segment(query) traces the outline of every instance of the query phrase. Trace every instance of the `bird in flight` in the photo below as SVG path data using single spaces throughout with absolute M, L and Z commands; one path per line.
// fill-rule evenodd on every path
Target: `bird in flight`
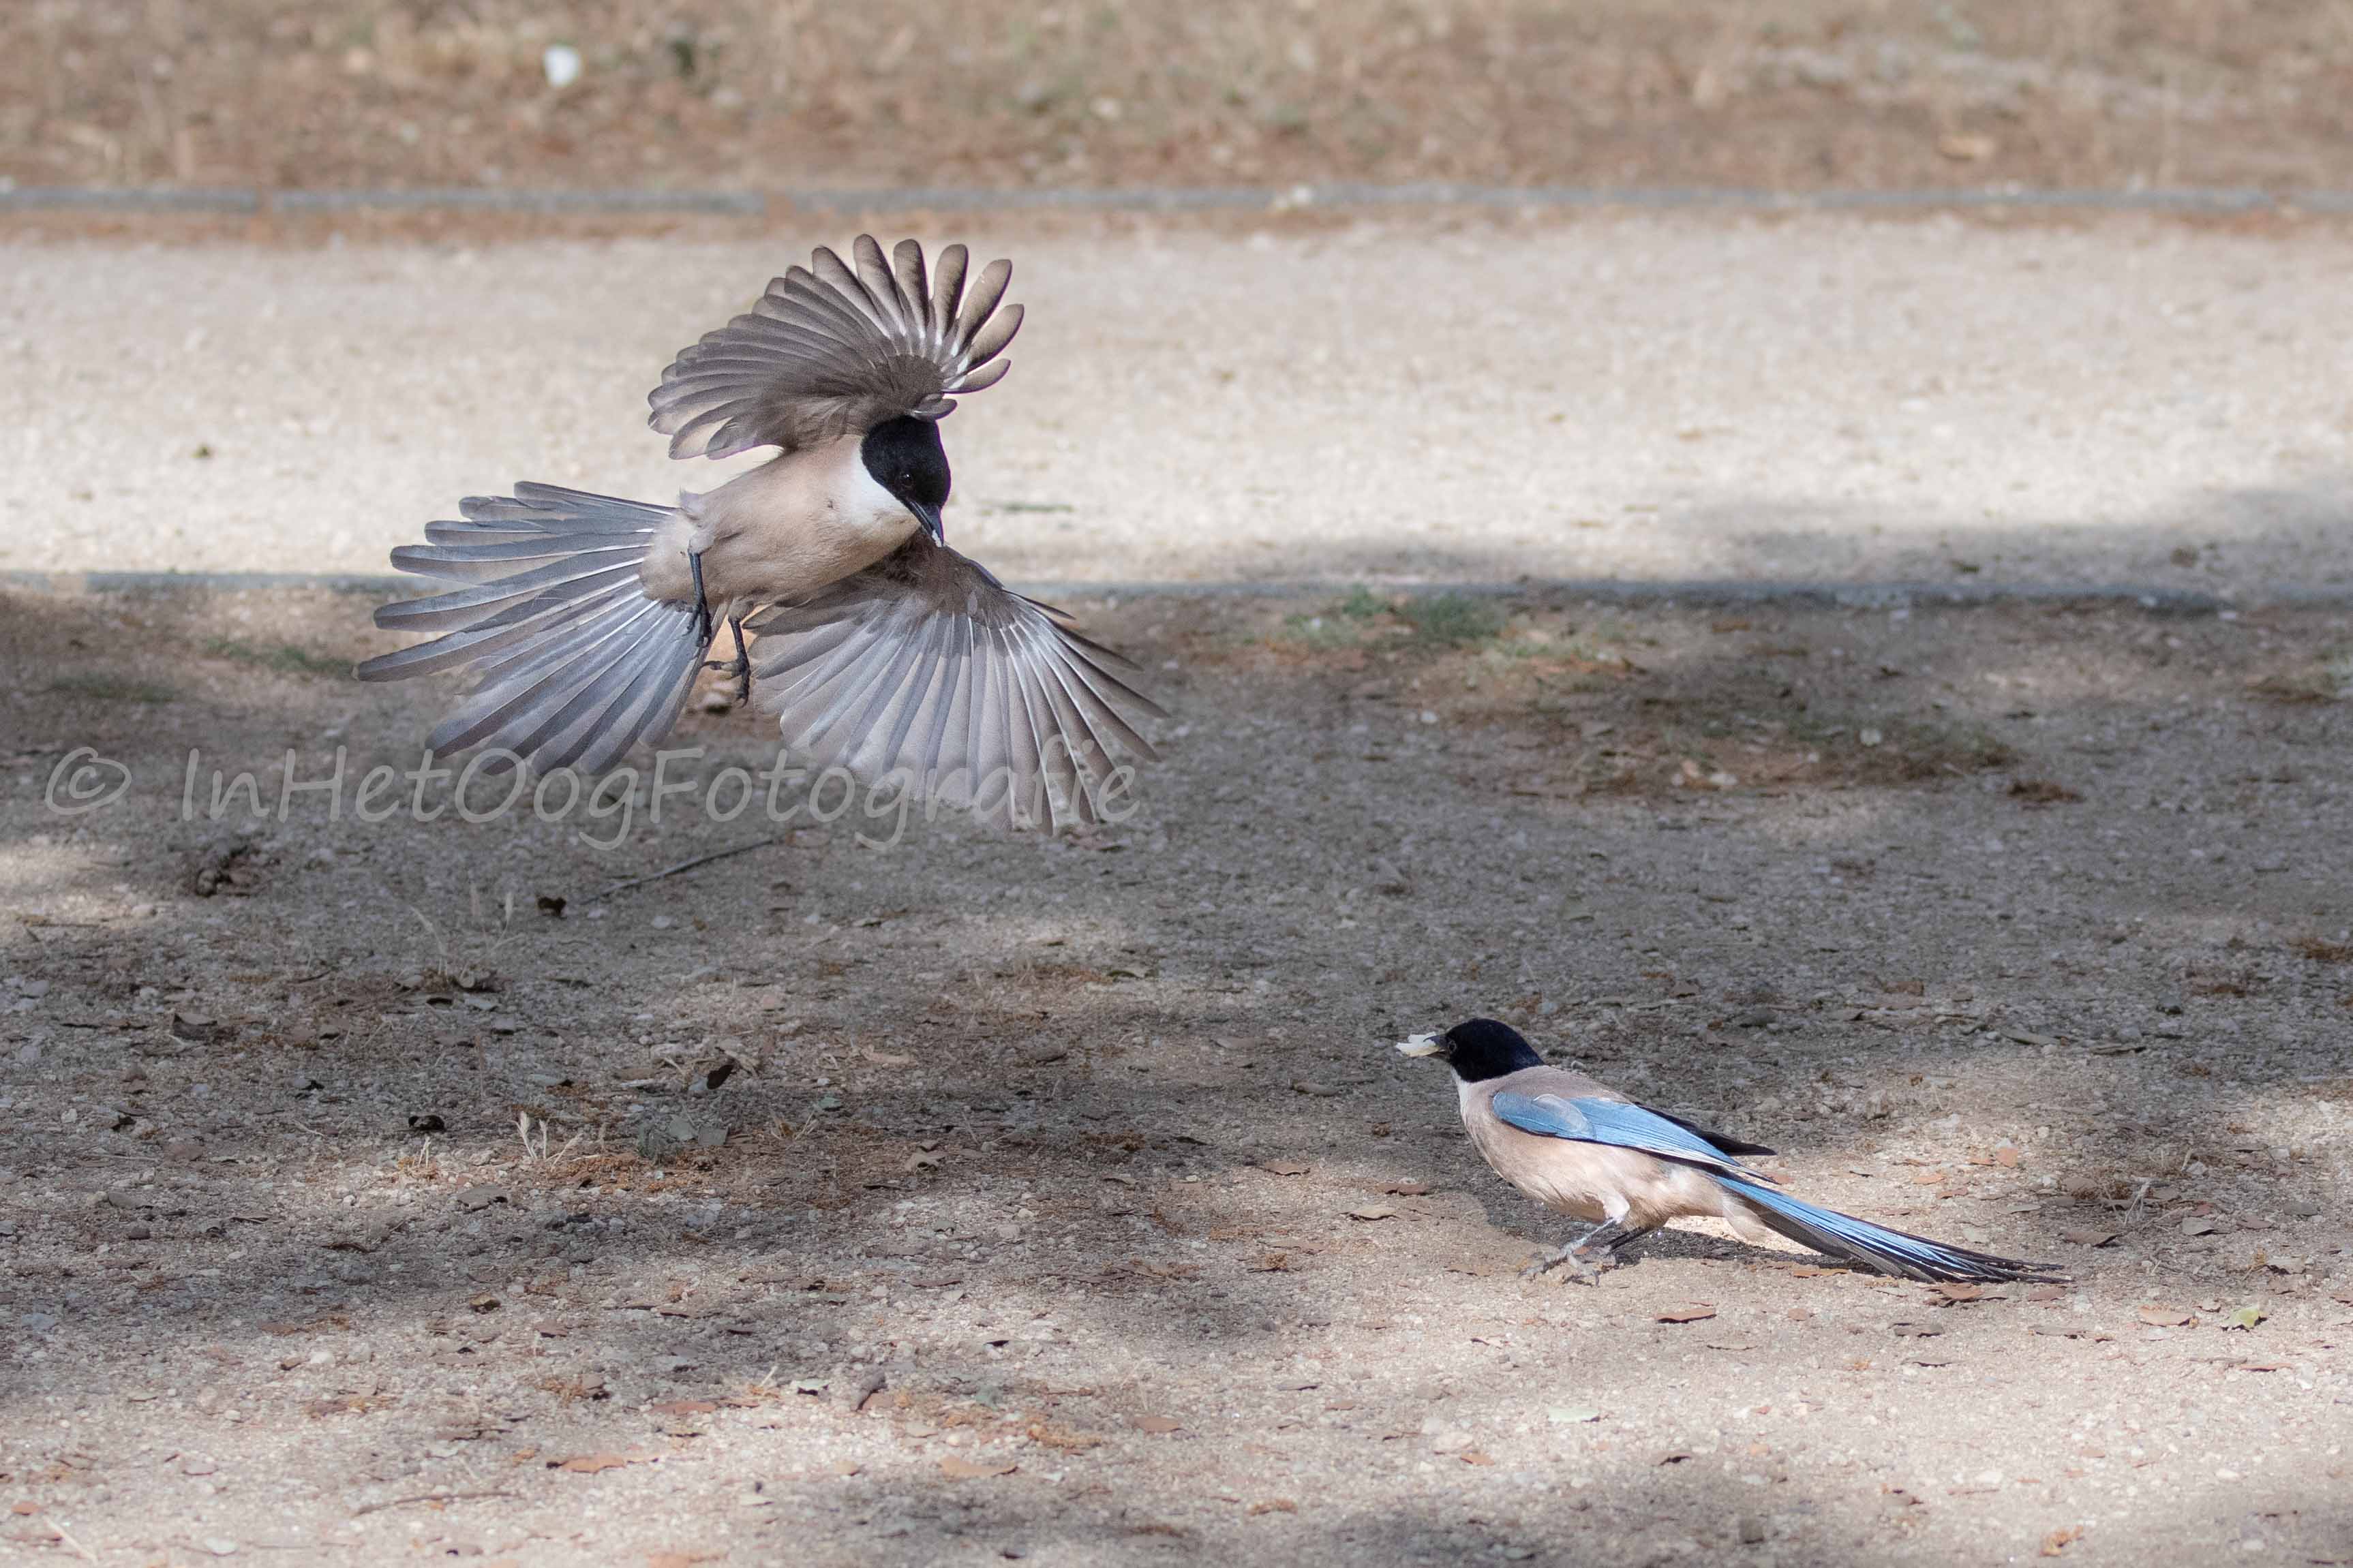
M 1530 1266 L 1532 1274 L 1564 1266 L 1588 1279 L 1613 1261 L 1616 1249 L 1676 1217 L 1721 1217 L 1745 1240 L 1769 1246 L 1776 1234 L 1822 1254 L 1885 1274 L 1930 1282 L 2046 1280 L 2060 1277 L 2048 1267 L 1952 1247 L 1801 1202 L 1778 1190 L 1776 1179 L 1740 1162 L 1773 1152 L 1633 1103 L 1584 1074 L 1549 1066 L 1515 1029 L 1483 1017 L 1401 1042 L 1395 1048 L 1409 1056 L 1442 1058 L 1453 1070 L 1463 1122 L 1480 1153 L 1498 1174 L 1540 1204 L 1591 1223 L 1586 1233 Z
M 920 244 L 902 240 L 887 258 L 871 236 L 860 236 L 848 264 L 828 247 L 774 280 L 753 308 L 680 353 L 649 395 L 650 423 L 680 459 L 776 447 L 775 458 L 713 489 L 665 507 L 534 483 L 460 502 L 464 520 L 428 523 L 426 542 L 393 551 L 397 569 L 467 585 L 379 607 L 377 626 L 438 636 L 358 667 L 364 681 L 463 671 L 470 689 L 427 740 L 436 753 L 487 745 L 485 767 L 609 769 L 638 742 L 658 742 L 676 720 L 723 619 L 733 634 L 738 691 L 777 715 L 784 740 L 814 762 L 874 782 L 891 777 L 987 821 L 1059 826 L 1096 820 L 1115 744 L 1140 758 L 1155 754 L 1122 710 L 1162 711 L 1127 682 L 1128 662 L 1082 635 L 1063 612 L 1015 593 L 944 541 L 951 474 L 939 425 L 965 395 L 998 382 L 1023 309 L 1004 303 L 1011 264 L 997 259 L 970 278 L 965 247 L 948 246 L 929 268 Z

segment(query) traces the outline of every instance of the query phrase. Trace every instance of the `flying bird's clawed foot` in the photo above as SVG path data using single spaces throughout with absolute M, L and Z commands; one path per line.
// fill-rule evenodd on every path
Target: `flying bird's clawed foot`
M 728 624 L 734 639 L 735 652 L 733 658 L 723 660 L 705 660 L 702 668 L 723 671 L 736 682 L 735 706 L 742 707 L 750 705 L 753 690 L 752 669 L 749 662 L 748 650 L 741 616 L 730 616 Z
M 749 702 L 750 689 L 748 660 L 739 655 L 733 658 L 704 660 L 700 668 L 706 670 L 719 671 L 730 678 L 737 687 L 733 700 L 733 706 L 743 706 Z

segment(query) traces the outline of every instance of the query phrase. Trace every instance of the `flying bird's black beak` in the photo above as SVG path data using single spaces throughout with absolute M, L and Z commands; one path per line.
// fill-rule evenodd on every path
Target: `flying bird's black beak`
M 923 525 L 936 543 L 944 544 L 944 532 L 943 517 L 938 508 L 921 501 L 910 500 L 903 502 Z

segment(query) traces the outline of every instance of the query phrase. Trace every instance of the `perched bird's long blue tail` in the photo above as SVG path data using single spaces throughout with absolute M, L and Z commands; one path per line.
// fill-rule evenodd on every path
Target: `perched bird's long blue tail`
M 1879 1272 L 1927 1282 L 2047 1280 L 2064 1277 L 2052 1266 L 2021 1261 L 1960 1248 L 1885 1227 L 1806 1203 L 1765 1186 L 1719 1174 L 1720 1184 L 1750 1203 L 1760 1221 L 1778 1233 L 1820 1253 L 1862 1265 Z

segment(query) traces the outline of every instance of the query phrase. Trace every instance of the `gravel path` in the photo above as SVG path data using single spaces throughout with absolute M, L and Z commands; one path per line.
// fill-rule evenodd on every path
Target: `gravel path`
M 1232 224 L 1047 217 L 962 225 L 956 232 L 1013 257 L 1030 316 L 1003 388 L 970 400 L 947 428 L 958 480 L 955 534 L 1009 577 L 1119 580 L 1593 577 L 2128 582 L 2241 592 L 2353 586 L 2353 530 L 2347 530 L 2350 232 L 2326 222 L 2204 226 L 2132 218 L 2065 225 L 1626 215 L 1533 221 L 1406 216 Z M 847 227 L 789 223 L 758 241 L 522 242 L 494 247 L 14 244 L 0 265 L 1 569 L 382 570 L 385 552 L 467 495 L 531 478 L 661 499 L 718 474 L 670 463 L 643 425 L 643 395 L 672 352 L 745 302 L 771 272 Z

